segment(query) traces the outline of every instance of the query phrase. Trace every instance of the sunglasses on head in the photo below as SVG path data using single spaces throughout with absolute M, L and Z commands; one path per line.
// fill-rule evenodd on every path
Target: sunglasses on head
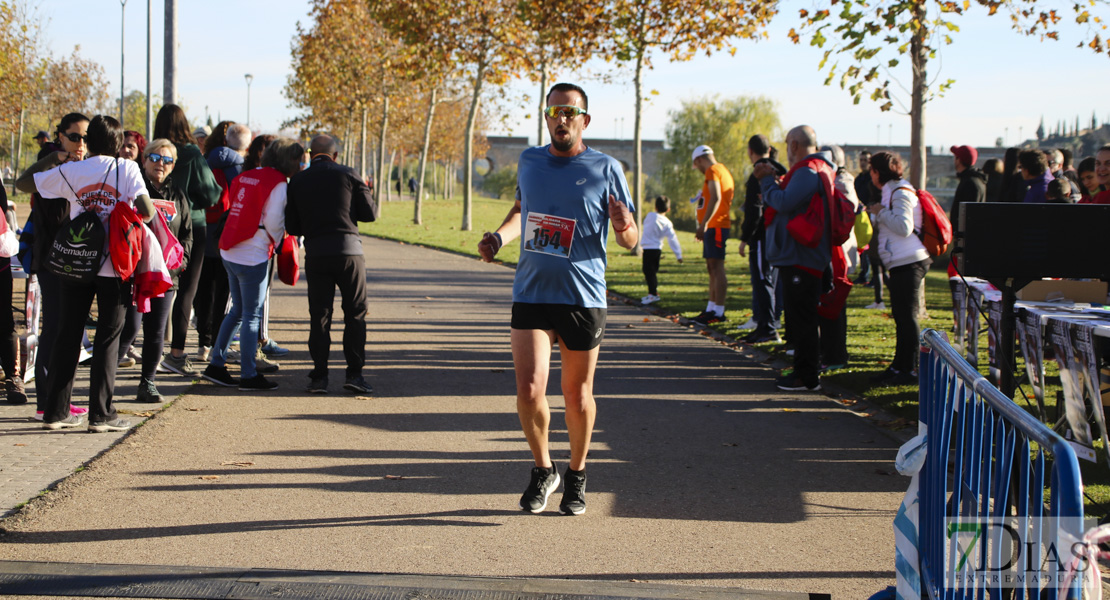
M 156 164 L 160 162 L 167 166 L 174 165 L 174 159 L 170 156 L 165 156 L 157 154 L 151 154 L 147 156 L 147 159 Z
M 82 135 L 78 133 L 74 132 L 64 133 L 59 134 L 69 139 L 72 143 L 84 142 L 87 143 L 87 135 Z
M 554 119 L 564 117 L 569 120 L 574 118 L 582 114 L 586 114 L 586 110 L 575 106 L 563 105 L 550 105 L 544 110 L 544 114 L 548 117 Z

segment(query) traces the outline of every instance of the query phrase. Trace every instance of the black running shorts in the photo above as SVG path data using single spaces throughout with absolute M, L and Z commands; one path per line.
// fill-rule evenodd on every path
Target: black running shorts
M 589 308 L 573 305 L 551 304 L 514 303 L 512 309 L 511 328 L 524 330 L 531 329 L 554 331 L 568 350 L 587 351 L 599 346 L 604 336 L 607 310 L 603 308 Z

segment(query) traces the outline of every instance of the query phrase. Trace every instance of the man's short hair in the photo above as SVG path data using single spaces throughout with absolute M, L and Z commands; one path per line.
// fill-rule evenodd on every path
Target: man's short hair
M 229 126 L 226 132 L 226 142 L 228 147 L 237 152 L 243 152 L 248 148 L 251 141 L 251 137 L 252 133 L 249 128 L 244 124 L 236 123 Z
M 1043 151 L 1035 149 L 1021 151 L 1018 156 L 1018 162 L 1020 167 L 1033 176 L 1039 176 L 1044 174 L 1048 167 L 1048 161 Z
M 338 148 L 337 141 L 331 135 L 325 134 L 320 134 L 313 137 L 311 141 L 309 150 L 311 155 L 326 155 L 330 156 L 337 152 Z
M 670 210 L 671 202 L 668 196 L 663 195 L 661 196 L 657 196 L 654 200 L 655 208 L 656 212 L 662 213 Z
M 588 112 L 588 98 L 586 93 L 580 86 L 571 83 L 561 82 L 551 87 L 545 99 L 549 100 L 552 93 L 559 92 L 565 93 L 576 92 L 582 96 L 583 100 L 583 108 Z
M 748 149 L 755 154 L 762 156 L 766 155 L 771 151 L 771 146 L 767 137 L 761 134 L 757 134 L 750 138 L 748 144 Z
M 1066 202 L 1070 198 L 1071 192 L 1071 182 L 1065 177 L 1061 177 L 1049 182 L 1045 195 L 1047 199 L 1054 200 L 1058 202 Z

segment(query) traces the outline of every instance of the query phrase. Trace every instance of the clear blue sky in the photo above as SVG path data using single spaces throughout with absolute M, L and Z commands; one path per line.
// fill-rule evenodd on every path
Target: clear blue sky
M 1073 123 L 1077 114 L 1085 126 L 1097 107 L 1099 122 L 1110 121 L 1110 109 L 1099 100 L 1110 96 L 1110 58 L 1077 48 L 1079 30 L 1064 24 L 1060 42 L 1042 41 L 1013 33 L 1005 16 L 986 17 L 985 11 L 975 10 L 958 19 L 961 29 L 930 68 L 930 75 L 957 81 L 947 96 L 928 104 L 926 142 L 935 148 L 964 143 L 988 147 L 1009 128 L 1007 143 L 1016 144 L 1020 127 L 1025 138 L 1032 137 L 1042 115 L 1050 127 L 1060 118 Z M 723 54 L 675 65 L 657 57 L 655 69 L 645 76 L 645 88 L 659 91 L 645 108 L 644 139 L 663 139 L 668 110 L 678 107 L 682 100 L 707 95 L 763 95 L 778 101 L 784 126 L 806 122 L 815 127 L 822 143 L 908 144 L 910 117 L 892 112 L 883 113 L 869 99 L 854 107 L 846 91 L 821 85 L 825 77 L 817 68 L 821 50 L 790 43 L 784 33 L 797 23 L 797 9 L 810 3 L 786 2 L 769 29 L 769 40 L 739 43 L 735 57 Z M 253 73 L 251 124 L 256 131 L 272 132 L 295 113 L 281 93 L 290 69 L 290 45 L 297 21 L 307 22 L 307 0 L 179 0 L 178 94 L 192 118 L 202 118 L 206 108 L 213 118 L 246 119 L 246 73 Z M 120 70 L 120 0 L 43 0 L 38 10 L 49 20 L 43 38 L 56 55 L 68 54 L 79 43 L 82 54 L 103 64 L 113 94 L 118 95 Z M 632 138 L 633 96 L 630 75 L 611 85 L 579 79 L 589 93 L 593 122 L 587 137 L 621 136 Z M 145 89 L 147 0 L 126 0 L 126 87 Z M 161 93 L 163 0 L 153 0 L 155 94 Z M 535 136 L 535 120 L 523 118 L 534 109 L 507 107 L 513 131 L 499 130 L 488 133 Z M 536 84 L 526 80 L 511 83 L 514 92 L 536 94 Z M 909 86 L 908 62 L 895 73 Z

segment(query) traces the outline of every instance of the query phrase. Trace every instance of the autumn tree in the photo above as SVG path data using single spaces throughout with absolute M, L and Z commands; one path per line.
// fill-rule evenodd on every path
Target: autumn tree
M 776 3 L 755 0 L 617 0 L 609 5 L 606 56 L 632 64 L 635 99 L 633 187 L 632 192 L 638 217 L 642 224 L 643 181 L 642 132 L 642 108 L 645 97 L 643 86 L 644 69 L 651 69 L 651 56 L 655 51 L 674 61 L 687 61 L 702 53 L 708 55 L 721 50 L 735 51 L 731 44 L 738 38 L 757 38 L 763 36 L 762 29 L 776 11 Z
M 370 0 L 382 22 L 408 44 L 424 48 L 437 47 L 437 53 L 450 63 L 451 70 L 470 82 L 470 101 L 464 137 L 464 169 L 462 231 L 472 230 L 471 217 L 475 128 L 486 85 L 499 90 L 519 71 L 522 58 L 521 37 L 525 29 L 520 20 L 516 0 L 489 0 L 480 2 L 444 3 L 439 0 Z
M 960 30 L 956 19 L 974 4 L 986 8 L 991 16 L 1000 13 L 1008 15 L 1015 32 L 1055 40 L 1059 39 L 1058 25 L 1063 19 L 1062 13 L 1033 0 L 967 0 L 959 2 L 948 0 L 836 0 L 830 9 L 800 10 L 801 30 L 791 29 L 788 35 L 796 43 L 808 36 L 810 45 L 825 50 L 818 66 L 826 73 L 825 85 L 838 85 L 849 93 L 856 104 L 865 96 L 880 103 L 880 110 L 890 111 L 898 101 L 905 110 L 905 103 L 890 92 L 895 70 L 900 67 L 904 56 L 908 55 L 911 78 L 908 112 L 911 118 L 910 183 L 919 188 L 924 188 L 926 174 L 925 117 L 927 102 L 944 94 L 954 80 L 929 80 L 928 67 L 942 46 L 951 43 L 951 35 Z M 1072 20 L 1086 31 L 1079 47 L 1087 47 L 1099 53 L 1110 53 L 1110 39 L 1103 40 L 1100 32 L 1105 29 L 1105 18 L 1090 13 L 1095 7 L 1106 7 L 1104 0 L 1068 4 Z

